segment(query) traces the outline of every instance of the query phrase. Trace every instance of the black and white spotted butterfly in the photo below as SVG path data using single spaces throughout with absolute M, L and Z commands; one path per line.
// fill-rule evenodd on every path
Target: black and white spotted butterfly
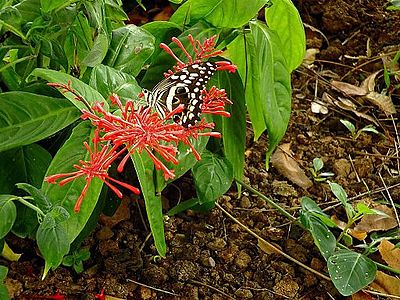
M 147 90 L 143 90 L 144 99 L 148 105 L 156 110 L 160 117 L 164 118 L 166 112 L 172 112 L 179 104 L 184 104 L 185 108 L 180 115 L 175 115 L 174 121 L 186 127 L 193 126 L 199 119 L 201 113 L 202 95 L 202 91 L 210 78 L 215 72 L 217 68 L 217 65 L 211 62 L 203 62 L 190 65 L 175 73 L 157 84 L 151 91 Z

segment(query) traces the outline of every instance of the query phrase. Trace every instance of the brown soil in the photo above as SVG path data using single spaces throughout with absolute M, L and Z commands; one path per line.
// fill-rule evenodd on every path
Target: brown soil
M 35 299 L 31 295 L 53 295 L 58 288 L 69 299 L 91 299 L 104 288 L 107 295 L 127 299 L 342 299 L 333 285 L 281 256 L 264 252 L 258 247 L 257 240 L 217 208 L 204 215 L 190 211 L 172 218 L 165 218 L 166 237 L 168 249 L 166 259 L 158 259 L 147 228 L 142 221 L 143 204 L 125 200 L 118 216 L 112 218 L 102 217 L 95 231 L 83 244 L 90 248 L 91 258 L 84 263 L 85 271 L 78 275 L 71 268 L 59 267 L 43 281 L 39 280 L 44 261 L 30 249 L 34 248 L 33 242 L 11 238 L 7 241 L 16 252 L 24 253 L 19 262 L 4 262 L 9 266 L 8 286 L 14 288 L 15 299 Z M 356 99 L 359 110 L 375 119 L 386 137 L 364 133 L 355 141 L 351 139 L 347 130 L 338 120 L 343 119 L 353 120 L 358 128 L 372 123 L 348 111 L 330 105 L 328 114 L 315 114 L 310 111 L 311 101 L 322 98 L 325 92 L 336 98 L 346 96 L 333 89 L 329 82 L 332 78 L 359 85 L 365 77 L 383 68 L 381 59 L 375 59 L 379 54 L 388 53 L 400 45 L 400 13 L 385 10 L 386 1 L 352 0 L 327 1 L 319 0 L 300 0 L 295 2 L 305 23 L 321 31 L 307 29 L 307 48 L 317 48 L 320 52 L 312 67 L 300 67 L 293 75 L 293 110 L 289 128 L 283 142 L 290 142 L 294 158 L 311 179 L 310 168 L 315 157 L 321 157 L 325 164 L 324 171 L 335 172 L 334 180 L 343 186 L 351 197 L 383 186 L 378 174 L 382 173 L 387 185 L 397 183 L 392 170 L 397 170 L 397 161 L 383 156 L 393 153 L 393 123 L 376 107 L 367 102 Z M 239 198 L 233 190 L 219 199 L 219 203 L 239 220 L 266 240 L 280 246 L 282 250 L 299 261 L 327 275 L 325 262 L 314 245 L 310 235 L 270 208 L 265 201 L 245 190 Z M 331 205 L 332 196 L 326 183 L 316 183 L 306 191 L 290 182 L 272 167 L 267 171 L 265 167 L 266 135 L 255 143 L 249 130 L 246 157 L 245 182 L 274 200 L 294 215 L 298 213 L 301 197 L 306 195 L 319 202 L 322 208 Z M 190 179 L 181 179 L 175 189 L 192 192 Z M 171 192 L 166 199 L 166 206 L 176 198 Z M 398 199 L 399 189 L 393 188 L 391 192 L 394 199 Z M 370 201 L 383 196 L 377 193 L 366 197 Z M 161 290 L 149 289 L 138 282 Z M 331 208 L 328 213 L 342 213 Z M 365 62 L 359 70 L 352 68 Z M 371 53 L 367 58 L 367 43 Z M 327 42 L 320 32 L 327 36 Z

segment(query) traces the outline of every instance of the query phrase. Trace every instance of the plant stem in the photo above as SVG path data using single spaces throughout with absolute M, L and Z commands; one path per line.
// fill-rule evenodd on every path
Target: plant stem
M 251 192 L 255 194 L 261 198 L 269 203 L 272 207 L 276 209 L 282 214 L 288 218 L 293 221 L 294 221 L 298 220 L 294 217 L 279 205 L 276 203 L 271 199 L 267 197 L 266 196 L 242 181 L 236 178 L 235 177 L 235 181 L 240 184 L 244 187 Z
M 45 215 L 45 213 L 38 207 L 34 205 L 28 201 L 26 200 L 22 197 L 19 197 L 15 199 L 17 200 L 28 207 L 32 209 L 38 213 L 42 216 L 44 217 Z

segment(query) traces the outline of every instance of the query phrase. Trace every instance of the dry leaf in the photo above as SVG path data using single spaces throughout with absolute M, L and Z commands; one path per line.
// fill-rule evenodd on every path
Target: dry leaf
M 362 83 L 361 86 L 363 88 L 368 92 L 373 92 L 375 88 L 375 80 L 378 73 L 380 73 L 380 70 L 376 72 L 367 77 Z
M 332 86 L 350 96 L 362 96 L 366 95 L 368 91 L 365 88 L 357 86 L 344 82 L 334 80 L 331 82 Z
M 361 290 L 356 293 L 352 295 L 351 294 L 351 299 L 354 300 L 372 300 L 374 299 L 371 295 L 366 292 L 365 292 L 362 290 Z
M 396 113 L 396 110 L 394 105 L 391 99 L 391 97 L 375 92 L 370 92 L 366 97 L 371 103 L 375 105 L 384 112 L 387 116 Z
M 387 206 L 383 205 L 379 205 L 373 208 L 376 210 L 378 210 L 386 214 L 388 216 L 375 214 L 373 215 L 364 215 L 359 223 L 353 228 L 358 231 L 373 232 L 371 231 L 387 230 L 391 229 L 397 226 L 397 222 L 393 213 L 392 209 Z
M 313 48 L 309 48 L 311 49 L 307 49 L 305 55 L 303 59 L 303 65 L 307 66 L 310 65 L 314 63 L 316 58 L 316 54 L 318 54 L 320 52 L 319 49 Z
M 375 279 L 370 285 L 371 288 L 380 292 L 396 296 L 400 296 L 400 279 L 397 278 L 386 274 L 381 271 L 377 271 Z
M 311 110 L 313 113 L 317 113 L 317 114 L 321 113 L 322 114 L 326 114 L 328 113 L 328 109 L 326 105 L 319 101 L 314 101 L 312 102 L 311 103 Z
M 367 233 L 364 231 L 360 231 L 352 229 L 348 229 L 348 231 L 347 233 L 358 240 L 362 241 L 363 240 L 367 237 Z M 347 224 L 336 217 L 336 215 L 332 215 L 331 219 L 338 227 L 339 228 L 343 230 L 346 226 Z
M 395 248 L 395 245 L 390 242 L 391 241 L 386 240 L 382 240 L 378 248 L 379 251 L 383 260 L 391 267 L 400 270 L 400 250 L 399 248 Z
M 276 168 L 279 173 L 303 189 L 307 189 L 313 185 L 312 181 L 308 178 L 298 164 L 295 159 L 293 159 L 290 153 L 290 143 L 286 143 L 278 147 L 274 153 L 271 158 L 271 164 Z
M 121 203 L 117 209 L 113 216 L 111 216 L 101 215 L 99 221 L 103 224 L 111 228 L 112 228 L 119 223 L 125 220 L 129 220 L 130 218 L 130 211 L 129 206 L 132 201 L 129 197 L 123 197 Z

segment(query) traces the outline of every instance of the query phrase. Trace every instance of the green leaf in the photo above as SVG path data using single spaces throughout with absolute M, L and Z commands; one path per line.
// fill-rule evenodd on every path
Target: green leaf
M 231 164 L 233 169 L 233 173 L 234 177 L 240 179 L 243 177 L 244 165 L 244 156 L 246 140 L 246 115 L 245 98 L 243 85 L 238 74 L 232 74 L 225 72 L 219 72 L 210 80 L 210 85 L 215 85 L 219 88 L 225 88 L 228 98 L 234 103 L 231 105 L 227 105 L 227 111 L 231 113 L 231 117 L 229 118 L 222 117 L 222 136 L 224 148 L 224 154 Z
M 10 298 L 10 296 L 9 296 L 7 287 L 3 284 L 0 283 L 0 299 L 5 300 L 9 300 Z
M 281 49 L 283 48 L 277 35 L 264 24 L 258 21 L 251 21 L 250 24 L 251 33 L 246 35 L 246 45 L 244 45 L 244 40 L 243 36 L 236 38 L 228 47 L 229 50 L 228 55 L 239 67 L 239 73 L 245 85 L 247 107 L 254 130 L 254 137 L 257 140 L 266 128 L 268 130 L 269 140 L 268 150 L 266 156 L 267 164 L 273 151 L 284 135 L 287 128 L 291 110 L 291 83 L 290 74 L 285 59 L 282 54 Z M 247 49 L 247 59 L 246 55 L 243 49 Z
M 343 187 L 336 183 L 332 182 L 328 182 L 331 190 L 337 199 L 344 205 L 348 202 L 348 198 L 347 194 L 343 188 Z
M 84 270 L 83 264 L 82 261 L 77 261 L 73 266 L 74 269 L 77 274 L 78 272 L 78 274 L 83 272 Z
M 12 32 L 16 35 L 24 39 L 26 38 L 23 32 L 21 27 L 23 22 L 22 16 L 18 9 L 14 7 L 9 6 L 0 10 L 0 24 L 8 30 Z
M 149 61 L 153 61 L 156 56 L 160 54 L 163 50 L 159 46 L 161 42 L 170 43 L 170 37 L 179 36 L 181 33 L 180 27 L 176 24 L 171 22 L 163 21 L 155 21 L 149 22 L 140 27 L 144 29 L 154 36 L 155 40 L 154 45 L 155 45 L 155 49 Z
M 73 2 L 77 2 L 79 0 L 72 1 L 70 0 L 67 2 L 64 0 L 41 0 L 41 8 L 44 13 L 47 13 L 53 10 L 62 8 L 64 6 L 68 3 L 69 5 L 73 3 Z
M 349 130 L 351 134 L 355 134 L 356 133 L 356 129 L 354 125 L 354 124 L 347 120 L 342 120 L 341 118 L 340 122 Z
M 42 186 L 43 193 L 49 198 L 53 205 L 60 205 L 66 209 L 71 215 L 68 220 L 61 224 L 65 231 L 67 243 L 71 243 L 76 238 L 85 226 L 99 198 L 103 183 L 99 179 L 95 178 L 92 180 L 78 214 L 73 212 L 74 206 L 86 183 L 85 178 L 78 178 L 73 181 L 63 186 L 44 182 Z M 47 172 L 47 176 L 51 175 L 76 171 L 72 166 L 82 160 L 86 161 L 90 158 L 83 144 L 84 141 L 88 142 L 89 146 L 93 147 L 91 137 L 93 133 L 93 129 L 89 122 L 83 122 L 75 127 L 70 137 L 60 149 L 55 156 Z
M 200 204 L 215 201 L 220 196 L 228 190 L 231 185 L 233 178 L 233 173 L 232 168 L 228 160 L 225 158 L 220 157 L 213 153 L 205 150 L 202 154 L 202 159 L 196 163 L 192 169 L 193 176 L 196 189 Z
M 49 136 L 62 129 L 78 119 L 80 114 L 78 110 L 65 100 L 54 98 L 23 92 L 8 92 L 0 94 L 0 130 L 0 152 L 13 148 L 33 143 Z
M 4 281 L 6 278 L 8 272 L 8 268 L 2 265 L 0 265 L 0 283 L 4 282 Z M 0 299 L 2 299 L 1 297 Z
M 199 204 L 199 199 L 195 198 L 191 198 L 191 199 L 184 201 L 180 203 L 168 211 L 168 216 L 173 216 L 177 214 L 187 210 Z
M 104 98 L 107 98 L 111 95 L 115 93 L 123 100 L 133 99 L 139 101 L 138 96 L 142 89 L 138 84 L 136 80 L 133 76 L 104 65 L 99 65 L 92 70 L 89 84 L 96 90 L 101 93 Z
M 226 27 L 231 28 L 238 28 L 246 24 L 248 21 L 256 16 L 258 12 L 267 2 L 266 0 L 254 0 L 250 1 L 234 0 L 189 0 L 179 7 L 175 13 L 171 16 L 170 21 L 177 24 L 183 28 L 187 24 L 193 24 L 203 19 L 216 27 L 222 28 Z
M 17 217 L 12 228 L 12 233 L 21 238 L 29 237 L 34 238 L 38 224 L 38 219 L 37 212 L 23 204 L 17 201 L 14 203 L 17 209 Z
M 141 154 L 136 152 L 130 156 L 134 164 L 137 175 L 141 186 L 141 190 L 145 201 L 146 211 L 154 241 L 157 250 L 160 256 L 165 257 L 166 253 L 166 246 L 164 234 L 164 229 L 162 209 L 161 197 L 156 195 L 156 192 L 154 182 L 154 166 L 152 160 L 144 150 Z
M 266 20 L 268 27 L 276 32 L 281 41 L 282 45 L 286 45 L 281 50 L 287 62 L 287 65 L 290 72 L 297 68 L 302 62 L 305 54 L 306 46 L 305 32 L 301 18 L 296 8 L 293 4 L 291 0 L 274 0 L 272 5 L 266 9 Z
M 94 67 L 98 65 L 102 62 L 106 55 L 108 51 L 109 41 L 107 34 L 103 33 L 101 33 L 96 36 L 94 43 L 92 47 L 85 57 L 83 58 L 82 63 L 86 66 L 90 67 Z
M 14 202 L 13 204 L 13 200 L 15 200 L 15 196 L 9 195 L 0 195 L 0 221 L 1 219 L 0 226 L 0 239 L 4 238 L 11 229 L 15 221 L 16 217 L 16 208 Z
M 29 184 L 25 183 L 18 183 L 17 186 L 18 188 L 23 190 L 30 194 L 34 199 L 35 204 L 43 211 L 46 213 L 51 209 L 52 205 L 51 203 L 44 193 L 40 190 Z
M 336 248 L 336 241 L 335 237 L 325 224 L 321 221 L 318 217 L 306 212 L 304 214 L 302 211 L 300 218 L 302 224 L 306 227 L 312 235 L 314 240 L 315 245 L 317 246 L 326 261 L 334 252 Z
M 21 0 L 23 1 L 19 1 L 19 3 L 14 6 L 19 12 L 21 15 L 22 19 L 26 22 L 31 22 L 35 20 L 37 18 L 41 16 L 41 11 L 40 0 Z
M 379 131 L 376 130 L 375 126 L 371 125 L 368 125 L 359 130 L 362 132 L 371 132 L 377 134 L 379 134 Z
M 313 167 L 316 172 L 320 171 L 323 168 L 324 164 L 321 158 L 314 158 L 313 161 Z
M 6 151 L 0 152 L 0 193 L 12 193 L 15 189 L 15 184 L 19 182 L 26 182 L 38 187 L 40 187 L 45 173 L 52 159 L 51 155 L 42 147 L 36 144 L 32 144 L 25 146 L 16 148 Z
M 117 29 L 113 31 L 113 35 L 108 52 L 103 63 L 116 69 L 135 76 L 138 74 L 142 67 L 154 51 L 154 37 L 145 30 L 132 24 L 125 26 Z
M 45 260 L 45 267 L 44 272 L 42 278 L 45 278 L 50 268 L 54 267 L 58 267 L 61 263 L 64 255 L 66 255 L 69 251 L 70 244 L 68 240 L 68 236 L 64 226 L 61 225 L 66 219 L 59 217 L 64 213 L 60 211 L 61 207 L 57 207 L 54 212 L 52 211 L 45 216 L 42 223 L 40 224 L 36 234 L 36 238 L 39 249 Z
M 375 277 L 377 268 L 376 264 L 369 258 L 361 254 L 344 249 L 337 252 L 328 259 L 328 270 L 333 283 L 340 293 L 345 296 L 349 296 L 355 293 L 365 287 L 373 281 Z
M 37 68 L 32 73 L 31 75 L 43 78 L 49 82 L 55 83 L 66 84 L 66 85 L 70 82 L 73 90 L 74 90 L 88 102 L 91 107 L 95 102 L 104 103 L 104 108 L 108 111 L 108 105 L 107 103 L 100 93 L 85 83 L 74 77 L 70 75 L 57 71 L 45 69 Z M 66 98 L 70 100 L 78 109 L 82 110 L 87 108 L 82 102 L 75 99 L 77 97 L 73 94 L 69 92 L 63 94 Z
M 305 213 L 309 213 L 317 217 L 326 225 L 330 227 L 337 227 L 335 223 L 331 220 L 329 215 L 325 214 L 321 209 L 313 200 L 308 197 L 305 196 L 301 198 L 301 202 L 302 212 Z

